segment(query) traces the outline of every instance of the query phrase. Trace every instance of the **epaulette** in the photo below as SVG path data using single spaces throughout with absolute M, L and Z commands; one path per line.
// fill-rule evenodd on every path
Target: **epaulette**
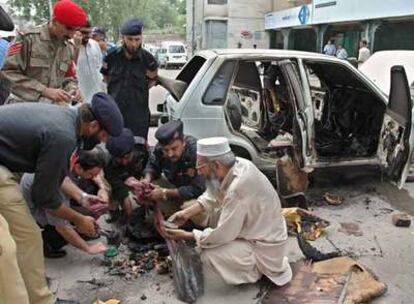
M 106 55 L 106 57 L 111 57 L 116 54 L 120 52 L 121 50 L 122 52 L 122 47 L 120 46 L 118 47 L 114 47 L 110 49 Z
M 18 33 L 22 36 L 28 35 L 31 34 L 40 34 L 42 26 L 43 25 L 39 26 L 33 27 L 25 31 L 18 31 Z

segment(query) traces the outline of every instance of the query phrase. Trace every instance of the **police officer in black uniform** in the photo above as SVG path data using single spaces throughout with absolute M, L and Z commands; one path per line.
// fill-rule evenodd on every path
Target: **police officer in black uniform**
M 133 133 L 128 129 L 124 128 L 121 135 L 118 137 L 109 137 L 107 142 L 106 147 L 111 156 L 109 163 L 104 169 L 105 177 L 112 189 L 111 198 L 111 209 L 110 211 L 111 217 L 107 222 L 113 222 L 118 219 L 119 215 L 118 213 L 119 207 L 120 204 L 126 220 L 130 218 L 132 211 L 132 202 L 129 193 L 132 189 L 124 184 L 125 180 L 129 177 L 136 177 L 139 181 L 143 176 L 143 172 L 146 166 L 149 154 L 145 139 L 141 137 L 134 137 Z
M 157 76 L 157 62 L 151 53 L 142 48 L 142 34 L 143 24 L 138 18 L 132 18 L 124 23 L 121 28 L 122 42 L 122 46 L 112 49 L 105 58 L 102 70 L 108 85 L 108 93 L 113 96 L 117 103 L 123 116 L 126 128 L 129 128 L 135 136 L 140 136 L 146 139 L 148 134 L 150 118 L 150 112 L 148 104 L 149 88 L 155 84 L 155 80 Z
M 155 147 L 151 155 L 147 166 L 145 170 L 145 181 L 150 182 L 160 179 L 161 175 L 165 177 L 167 181 L 159 182 L 160 187 L 155 188 L 152 192 L 150 198 L 157 201 L 166 202 L 162 207 L 166 205 L 175 205 L 175 211 L 173 206 L 164 208 L 165 213 L 170 213 L 176 211 L 186 201 L 198 198 L 205 190 L 205 181 L 203 177 L 197 174 L 196 163 L 196 138 L 183 135 L 183 123 L 180 121 L 172 121 L 160 127 L 159 127 L 155 134 L 158 143 Z

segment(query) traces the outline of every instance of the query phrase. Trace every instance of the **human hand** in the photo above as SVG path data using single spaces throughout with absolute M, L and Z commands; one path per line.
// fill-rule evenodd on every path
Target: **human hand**
M 103 188 L 101 189 L 97 192 L 97 194 L 98 198 L 102 201 L 101 202 L 105 203 L 109 203 L 109 195 L 105 188 L 104 190 Z
M 155 201 L 159 201 L 166 200 L 166 188 L 156 187 L 151 192 L 149 196 L 149 198 Z
M 82 214 L 74 223 L 79 233 L 84 234 L 88 236 L 95 236 L 97 233 L 97 228 L 98 226 L 93 217 L 87 216 L 83 216 Z
M 165 228 L 164 230 L 167 238 L 169 239 L 176 240 L 193 240 L 194 238 L 194 236 L 192 232 L 184 231 L 186 230 L 176 229 L 171 229 Z
M 70 94 L 62 89 L 51 88 L 47 88 L 43 90 L 42 95 L 43 96 L 55 102 L 66 102 L 66 103 L 70 102 L 71 98 L 72 98 Z
M 93 244 L 92 244 L 88 246 L 87 252 L 92 255 L 93 254 L 98 254 L 103 252 L 107 249 L 106 245 L 102 242 L 98 242 Z
M 187 222 L 189 218 L 186 211 L 184 210 L 180 210 L 182 211 L 178 211 L 169 217 L 168 221 L 173 223 L 179 227 L 183 225 Z
M 75 101 L 77 103 L 83 103 L 83 98 L 81 94 L 79 87 L 78 89 L 76 89 L 71 97 L 73 101 Z

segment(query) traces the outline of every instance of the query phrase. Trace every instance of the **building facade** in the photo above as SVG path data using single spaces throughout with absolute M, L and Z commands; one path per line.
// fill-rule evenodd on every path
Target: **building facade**
M 273 0 L 187 0 L 187 39 L 188 49 L 190 53 L 201 49 L 224 48 L 250 48 L 255 45 L 259 48 L 269 48 L 269 36 L 264 27 L 263 16 L 272 9 Z
M 369 43 L 371 51 L 391 49 L 414 49 L 414 37 L 411 33 L 414 26 L 414 0 L 408 0 L 323 0 L 303 1 L 275 0 L 273 6 L 274 10 L 265 15 L 265 28 L 270 34 L 270 48 L 279 48 L 321 52 L 325 43 L 330 39 L 343 46 L 351 57 L 357 57 L 359 40 L 366 39 Z

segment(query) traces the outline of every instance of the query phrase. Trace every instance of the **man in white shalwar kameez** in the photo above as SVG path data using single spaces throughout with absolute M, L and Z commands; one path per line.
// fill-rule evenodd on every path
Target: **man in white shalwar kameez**
M 174 229 L 167 229 L 168 235 L 173 239 L 195 239 L 201 250 L 201 257 L 203 266 L 216 272 L 229 284 L 239 284 L 256 282 L 264 275 L 277 285 L 282 286 L 289 282 L 293 275 L 286 256 L 287 230 L 285 221 L 281 213 L 281 204 L 277 193 L 269 181 L 256 167 L 253 163 L 242 158 L 237 158 L 232 154 L 227 138 L 217 137 L 202 139 L 197 142 L 197 169 L 206 179 L 207 191 L 197 199 L 197 203 L 172 215 L 169 220 L 180 226 L 196 215 L 204 214 L 207 226 L 204 230 L 194 230 L 190 232 Z

